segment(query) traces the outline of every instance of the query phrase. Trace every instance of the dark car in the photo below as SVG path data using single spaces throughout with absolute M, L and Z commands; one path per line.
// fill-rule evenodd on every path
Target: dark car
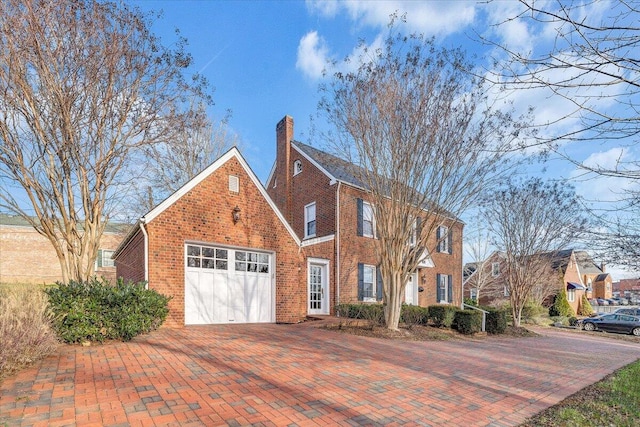
M 596 330 L 609 332 L 622 333 L 629 333 L 640 337 L 640 317 L 623 314 L 613 313 L 591 318 L 584 319 L 578 322 L 579 326 L 586 331 L 592 331 Z
M 640 317 L 640 308 L 621 308 L 617 310 L 616 309 L 615 314 L 623 314 L 627 315 L 638 316 Z

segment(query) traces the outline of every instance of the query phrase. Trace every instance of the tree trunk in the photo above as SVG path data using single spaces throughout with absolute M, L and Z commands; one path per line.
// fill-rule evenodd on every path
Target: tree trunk
M 386 327 L 391 330 L 398 330 L 402 307 L 402 294 L 404 290 L 402 279 L 399 274 L 393 274 L 391 278 L 387 281 L 385 281 L 385 295 L 384 303 L 386 304 L 384 310 Z

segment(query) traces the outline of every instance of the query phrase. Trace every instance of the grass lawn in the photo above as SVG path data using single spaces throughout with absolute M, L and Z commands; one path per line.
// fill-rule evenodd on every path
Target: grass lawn
M 554 406 L 538 414 L 525 422 L 521 427 L 558 426 L 584 427 L 599 426 L 635 427 L 639 425 L 640 415 L 640 359 L 606 377 L 601 381 L 590 386 L 580 391 Z

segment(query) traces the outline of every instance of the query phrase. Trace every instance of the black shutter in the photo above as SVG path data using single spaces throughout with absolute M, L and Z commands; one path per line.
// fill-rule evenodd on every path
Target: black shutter
M 448 243 L 447 248 L 448 246 L 448 253 L 451 254 L 452 254 L 452 240 L 453 242 L 452 234 L 453 234 L 451 229 L 448 229 L 448 236 L 447 234 Z
M 358 301 L 362 301 L 363 299 L 364 287 L 364 264 L 360 263 L 358 263 L 358 285 L 357 294 Z
M 439 303 L 442 299 L 442 294 L 440 285 L 441 279 L 441 274 L 436 274 L 436 303 Z
M 442 252 L 442 234 L 441 236 L 442 227 L 438 225 L 437 230 L 436 236 L 437 240 L 437 252 Z
M 448 284 L 448 290 L 447 288 L 448 296 L 448 301 L 450 304 L 453 300 L 452 289 L 453 289 L 452 282 L 452 275 L 448 275 L 447 282 L 448 280 L 447 286 Z
M 420 238 L 422 227 L 421 221 L 421 217 L 417 216 L 415 221 L 416 221 L 416 244 L 417 246 Z
M 376 269 L 376 299 L 380 302 L 383 298 L 383 283 L 381 273 L 379 266 Z
M 363 200 L 359 198 L 357 198 L 357 236 L 363 236 Z

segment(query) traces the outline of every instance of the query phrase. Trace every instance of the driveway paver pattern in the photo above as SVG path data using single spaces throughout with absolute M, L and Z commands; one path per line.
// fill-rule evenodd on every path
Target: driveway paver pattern
M 513 426 L 640 357 L 640 344 L 541 328 L 539 337 L 466 339 L 423 342 L 392 341 L 347 335 L 310 326 L 309 322 L 301 325 L 243 325 L 188 327 L 183 329 L 162 329 L 128 343 L 113 343 L 88 347 L 66 346 L 60 352 L 5 380 L 0 386 L 0 425 L 19 426 L 162 426 L 166 425 L 193 426 L 327 426 L 340 425 Z

